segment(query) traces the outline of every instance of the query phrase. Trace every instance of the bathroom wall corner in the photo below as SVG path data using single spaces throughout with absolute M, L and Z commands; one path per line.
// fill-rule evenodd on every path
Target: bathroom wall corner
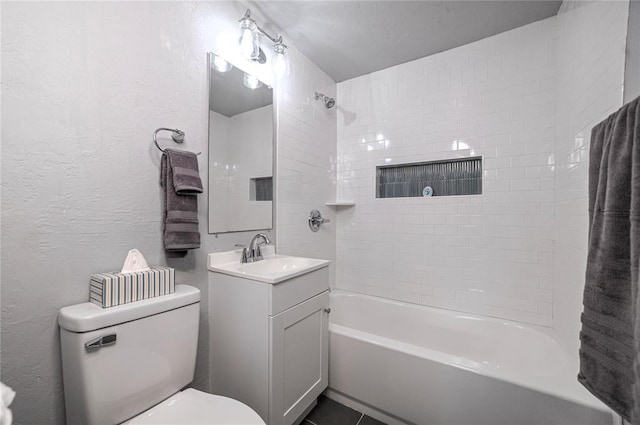
M 588 175 L 589 141 L 591 128 L 622 106 L 626 36 L 629 6 L 628 1 L 598 2 L 564 1 L 558 15 L 556 58 L 557 67 L 556 84 L 556 130 L 554 146 L 555 156 L 554 190 L 555 194 L 555 249 L 553 326 L 564 349 L 577 368 L 580 322 L 587 253 L 588 219 Z
M 319 91 L 331 97 L 336 98 L 336 84 L 330 77 L 292 46 L 288 53 L 290 64 L 290 73 L 279 81 L 276 87 L 277 97 L 277 140 L 276 219 L 277 251 L 281 254 L 320 258 L 330 260 L 330 286 L 334 286 L 336 267 L 336 230 L 335 210 L 328 208 L 325 203 L 336 198 L 336 112 L 340 107 L 340 98 L 334 108 L 326 109 L 323 102 L 314 99 L 314 92 Z M 321 226 L 318 232 L 311 232 L 307 222 L 308 213 L 315 209 L 319 210 L 323 217 L 332 221 Z

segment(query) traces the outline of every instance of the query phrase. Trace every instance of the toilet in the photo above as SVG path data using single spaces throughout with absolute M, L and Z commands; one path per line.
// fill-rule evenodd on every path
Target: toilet
M 188 285 L 176 285 L 175 293 L 105 309 L 89 302 L 61 308 L 58 318 L 60 333 L 67 425 L 150 425 L 174 424 L 266 425 L 260 416 L 248 406 L 236 400 L 191 389 L 184 389 L 194 378 L 199 326 L 200 290 Z

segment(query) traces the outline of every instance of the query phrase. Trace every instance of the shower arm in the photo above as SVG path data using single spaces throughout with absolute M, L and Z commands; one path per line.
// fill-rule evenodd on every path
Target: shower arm
M 322 93 L 315 91 L 314 96 L 315 100 L 322 100 L 325 105 L 326 108 L 328 109 L 332 108 L 335 104 L 335 99 L 327 96 Z
M 329 98 L 329 97 L 322 93 L 316 91 L 314 95 L 315 100 L 319 100 L 322 99 L 324 101 Z

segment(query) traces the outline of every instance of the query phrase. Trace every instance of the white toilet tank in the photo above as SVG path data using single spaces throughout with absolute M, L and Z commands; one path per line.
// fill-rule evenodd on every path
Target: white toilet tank
M 193 380 L 198 337 L 200 290 L 187 285 L 177 285 L 175 293 L 146 300 L 104 309 L 90 302 L 62 308 L 58 318 L 60 332 L 67 425 L 107 425 L 118 424 L 148 409 L 177 392 Z

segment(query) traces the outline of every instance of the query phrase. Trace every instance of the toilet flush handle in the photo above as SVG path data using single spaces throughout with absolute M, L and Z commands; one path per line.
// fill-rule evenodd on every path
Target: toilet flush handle
M 112 345 L 116 343 L 117 338 L 117 334 L 109 334 L 92 340 L 85 343 L 85 347 L 88 351 L 92 350 L 96 350 L 101 348 L 104 346 Z

